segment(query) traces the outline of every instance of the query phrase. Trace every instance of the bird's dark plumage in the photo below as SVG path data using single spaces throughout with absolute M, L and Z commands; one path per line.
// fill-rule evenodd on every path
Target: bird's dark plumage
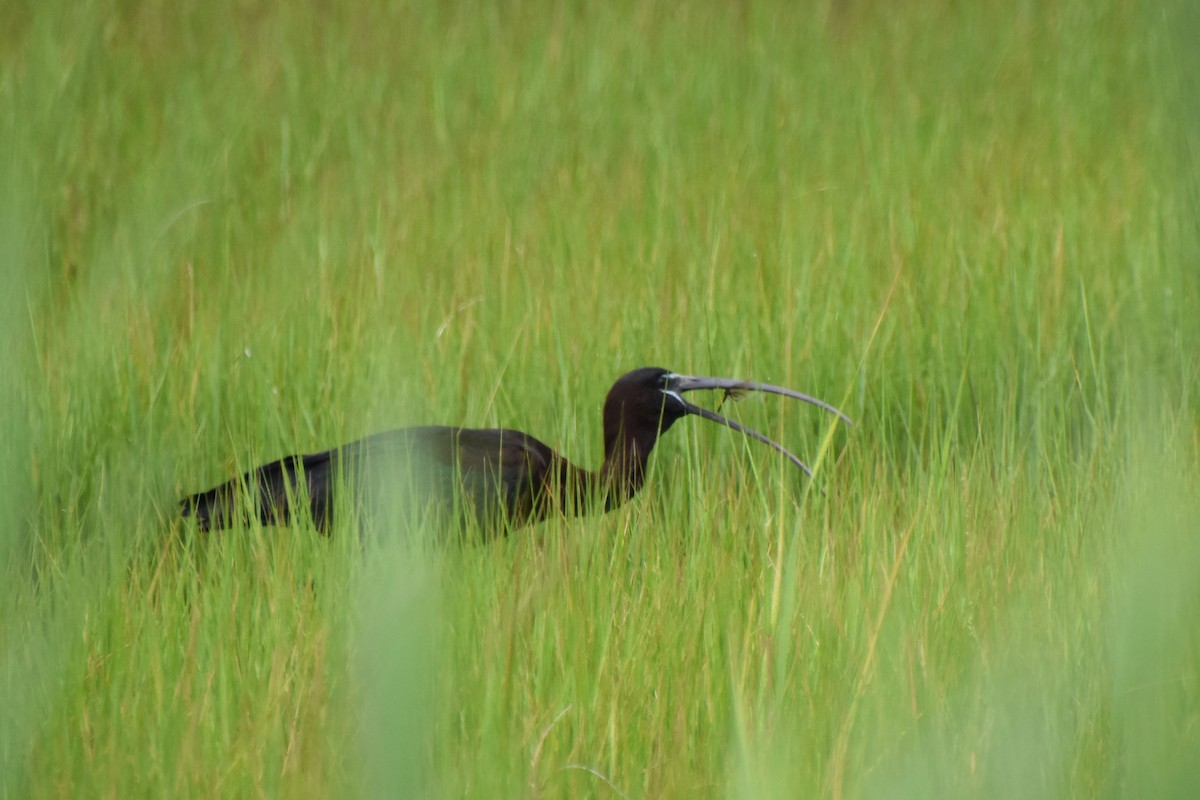
M 318 529 L 328 531 L 338 513 L 372 503 L 415 503 L 470 516 L 487 532 L 540 520 L 551 514 L 575 515 L 594 509 L 610 510 L 634 495 L 644 482 L 648 457 L 659 436 L 681 417 L 692 414 L 720 423 L 774 447 L 808 473 L 808 468 L 780 445 L 757 432 L 683 399 L 682 393 L 699 389 L 722 389 L 730 393 L 763 391 L 797 398 L 829 410 L 850 423 L 840 411 L 814 398 L 780 387 L 730 379 L 681 376 L 660 368 L 647 367 L 632 371 L 618 379 L 607 396 L 603 412 L 605 459 L 598 473 L 579 468 L 530 435 L 510 429 L 470 429 L 436 426 L 390 430 L 321 453 L 285 457 L 182 501 L 183 515 L 195 517 L 201 530 L 228 527 L 254 516 L 263 524 L 287 524 L 297 507 L 306 507 Z

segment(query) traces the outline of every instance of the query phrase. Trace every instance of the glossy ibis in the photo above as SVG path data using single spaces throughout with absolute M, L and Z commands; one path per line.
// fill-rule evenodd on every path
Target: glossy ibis
M 286 524 L 296 506 L 306 504 L 317 528 L 328 533 L 335 515 L 337 487 L 346 486 L 359 493 L 364 483 L 385 497 L 398 493 L 442 509 L 455 508 L 472 514 L 484 532 L 535 522 L 555 513 L 569 515 L 616 507 L 636 494 L 644 482 L 648 458 L 659 436 L 685 415 L 696 415 L 734 429 L 779 451 L 811 477 L 812 473 L 798 457 L 764 435 L 684 399 L 683 393 L 703 389 L 723 390 L 733 396 L 752 391 L 780 394 L 814 404 L 851 423 L 843 413 L 816 398 L 779 386 L 732 379 L 689 376 L 647 366 L 621 376 L 608 393 L 603 409 L 604 461 L 598 473 L 582 469 L 530 435 L 510 429 L 468 429 L 452 427 L 417 427 L 387 431 L 321 453 L 285 457 L 182 501 L 183 515 L 195 517 L 201 530 L 233 525 L 243 492 L 254 503 L 244 506 L 243 520 L 256 516 L 264 524 Z

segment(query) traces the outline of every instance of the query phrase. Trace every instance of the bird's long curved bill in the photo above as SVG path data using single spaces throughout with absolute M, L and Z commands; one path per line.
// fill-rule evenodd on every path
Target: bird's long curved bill
M 688 402 L 681 397 L 679 393 L 704 389 L 720 389 L 731 393 L 755 391 L 780 395 L 803 401 L 823 409 L 837 416 L 848 425 L 853 425 L 852 421 L 837 408 L 816 398 L 784 387 L 734 379 L 678 375 L 673 375 L 671 382 L 676 396 L 683 404 L 687 412 L 730 428 L 771 447 L 785 456 L 811 478 L 812 473 L 809 467 L 783 446 L 766 436 L 710 410 Z
M 725 426 L 766 444 L 784 455 L 804 472 L 809 478 L 813 477 L 811 469 L 795 455 L 778 443 L 762 434 L 705 408 L 683 401 L 688 413 L 696 415 Z
M 704 389 L 721 389 L 732 393 L 753 391 L 776 394 L 793 398 L 816 406 L 837 416 L 848 425 L 853 426 L 851 419 L 837 408 L 814 397 L 780 386 L 733 379 L 678 375 L 674 375 L 674 387 L 680 392 Z

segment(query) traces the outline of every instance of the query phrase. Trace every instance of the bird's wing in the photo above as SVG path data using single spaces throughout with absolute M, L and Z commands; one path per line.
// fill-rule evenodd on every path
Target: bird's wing
M 387 430 L 341 448 L 341 459 L 359 465 L 376 477 L 389 470 L 384 464 L 390 465 L 393 474 L 398 464 L 418 500 L 428 495 L 448 504 L 459 498 L 468 503 L 480 520 L 492 520 L 502 508 L 511 520 L 528 515 L 545 480 L 551 457 L 551 450 L 538 440 L 518 431 L 506 429 L 466 429 L 440 426 Z M 394 491 L 394 478 L 388 477 L 389 491 Z
M 547 467 L 549 450 L 545 445 L 532 437 L 518 431 L 506 429 L 450 429 L 456 450 L 446 454 L 456 460 L 462 470 L 502 474 L 508 472 L 539 472 Z

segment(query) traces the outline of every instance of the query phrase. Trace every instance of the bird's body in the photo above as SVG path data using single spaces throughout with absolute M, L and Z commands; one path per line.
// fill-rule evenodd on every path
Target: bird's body
M 795 397 L 844 415 L 820 401 L 780 387 L 738 381 L 677 375 L 659 368 L 643 368 L 623 375 L 610 390 L 604 406 L 605 461 L 597 473 L 578 467 L 533 436 L 510 429 L 473 429 L 439 426 L 405 428 L 382 432 L 318 454 L 290 456 L 267 464 L 211 489 L 183 499 L 183 515 L 195 517 L 201 529 L 229 527 L 252 516 L 264 524 L 286 524 L 294 515 L 294 508 L 306 506 L 316 527 L 328 533 L 338 513 L 369 503 L 406 503 L 469 517 L 487 533 L 542 520 L 551 514 L 572 515 L 613 508 L 636 494 L 644 482 L 648 458 L 659 436 L 686 414 L 704 416 L 773 446 L 807 472 L 807 467 L 776 443 L 751 430 L 682 399 L 681 392 L 704 388 L 720 388 L 728 392 L 765 391 Z M 253 505 L 239 502 L 245 490 Z
M 337 513 L 339 488 L 353 493 L 351 508 L 373 499 L 377 505 L 382 498 L 420 504 L 469 516 L 485 531 L 506 523 L 513 526 L 540 520 L 557 508 L 580 512 L 592 493 L 594 475 L 572 464 L 534 437 L 511 429 L 468 429 L 440 426 L 428 426 L 390 430 L 320 453 L 286 457 L 262 466 L 224 484 L 185 499 L 185 514 L 195 515 L 202 529 L 229 527 L 236 521 L 239 494 L 245 486 L 253 495 L 258 519 L 264 524 L 287 524 L 293 515 L 291 510 L 303 496 L 316 527 L 328 532 Z

